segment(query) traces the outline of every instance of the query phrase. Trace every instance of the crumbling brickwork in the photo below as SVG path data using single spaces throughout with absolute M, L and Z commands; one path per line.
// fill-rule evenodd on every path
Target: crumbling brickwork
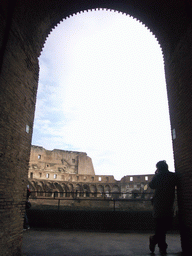
M 53 172 L 58 175 L 57 179 L 61 178 L 61 176 L 68 173 L 69 174 L 80 174 L 95 175 L 94 169 L 91 158 L 85 154 L 87 153 L 81 152 L 69 151 L 53 149 L 55 150 L 47 150 L 42 147 L 35 146 L 31 146 L 30 160 L 29 165 L 29 173 L 34 173 L 34 175 L 37 169 L 38 171 L 38 175 L 41 171 L 46 177 L 46 172 L 48 173 Z M 40 178 L 39 175 L 38 178 Z M 42 178 L 44 177 L 43 175 Z
M 115 180 L 113 175 L 95 175 L 95 174 L 91 158 L 87 156 L 87 154 L 82 152 L 59 150 L 47 150 L 42 147 L 36 146 L 31 146 L 31 149 L 29 165 L 28 180 L 29 187 L 34 197 L 58 197 L 63 198 L 72 197 L 70 198 L 79 197 L 91 197 L 93 198 L 98 197 L 111 198 L 115 197 L 123 199 L 133 198 L 137 199 L 141 198 L 145 199 L 150 198 L 153 193 L 147 184 L 152 180 L 153 174 L 125 176 L 119 181 Z M 81 161 L 82 157 L 84 161 Z
M 101 0 L 84 1 L 80 0 L 69 1 L 57 0 L 30 0 L 26 1 L 18 0 L 2 0 L 0 4 L 0 111 L 1 134 L 0 147 L 1 168 L 0 173 L 1 230 L 0 235 L 0 255 L 20 255 L 22 240 L 22 222 L 27 181 L 27 177 L 36 98 L 39 71 L 38 58 L 47 37 L 52 29 L 63 19 L 80 11 L 95 8 L 103 8 L 112 9 L 129 14 L 138 19 L 152 31 L 160 43 L 164 56 L 164 60 L 170 113 L 171 127 L 174 134 L 173 144 L 176 170 L 179 175 L 179 187 L 178 185 L 182 243 L 183 251 L 192 254 L 192 203 L 191 199 L 192 189 L 192 129 L 191 125 L 192 115 L 192 69 L 192 19 L 192 4 L 190 0 L 155 0 L 121 0 L 117 1 Z

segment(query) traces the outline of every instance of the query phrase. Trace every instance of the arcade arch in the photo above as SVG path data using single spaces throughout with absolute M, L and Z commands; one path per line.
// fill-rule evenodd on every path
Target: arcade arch
M 115 198 L 119 198 L 120 196 L 120 190 L 119 186 L 115 185 L 112 187 L 112 197 Z
M 63 183 L 62 186 L 63 192 L 62 196 L 65 197 L 69 196 L 68 195 L 67 193 L 69 192 L 69 187 L 67 185 Z
M 111 195 L 111 189 L 109 185 L 107 185 L 104 187 L 105 195 L 106 197 L 110 197 Z
M 90 190 L 89 185 L 85 184 L 83 186 L 83 191 L 84 197 L 89 197 L 90 195 Z
M 102 185 L 98 185 L 97 188 L 98 195 L 96 196 L 100 197 L 104 195 L 104 186 Z
M 69 192 L 65 195 L 68 197 L 73 197 L 74 196 L 73 193 L 75 192 L 75 188 L 74 188 L 73 184 L 66 185 L 67 189 L 68 188 L 67 192 Z
M 124 143 L 123 146 L 126 146 L 124 147 L 124 150 L 122 150 L 122 152 L 120 152 L 121 150 L 118 149 L 123 147 L 117 147 L 114 145 L 114 148 L 112 150 L 114 152 L 114 154 L 116 153 L 116 157 L 118 153 L 118 157 L 121 155 L 122 159 L 121 161 L 120 160 L 118 165 L 121 165 L 122 163 L 124 163 L 123 167 L 127 164 L 126 162 L 128 161 L 127 160 L 126 153 L 125 153 L 127 149 L 127 152 L 129 148 L 126 148 L 129 147 L 129 146 L 126 145 L 130 145 L 133 144 L 134 146 L 135 152 L 137 152 L 137 154 L 141 155 L 141 157 L 143 157 L 144 160 L 144 153 L 147 150 L 142 150 L 143 151 L 138 153 L 138 151 L 140 151 L 142 147 L 144 147 L 145 144 L 144 142 L 146 137 L 150 134 L 151 136 L 153 133 L 159 129 L 158 136 L 154 136 L 153 139 L 150 137 L 146 139 L 148 143 L 148 148 L 149 148 L 149 144 L 152 142 L 152 143 L 156 143 L 154 141 L 158 140 L 159 134 L 161 134 L 162 141 L 164 139 L 164 136 L 162 135 L 162 128 L 160 129 L 160 125 L 157 125 L 157 123 L 151 120 L 153 120 L 153 118 L 149 118 L 149 119 L 145 118 L 142 119 L 143 114 L 142 116 L 141 109 L 144 109 L 142 107 L 140 107 L 141 102 L 143 102 L 143 106 L 147 105 L 147 102 L 150 102 L 150 99 L 151 99 L 151 102 L 155 103 L 155 100 L 153 102 L 152 99 L 155 99 L 156 97 L 154 96 L 155 95 L 150 93 L 151 91 L 150 88 L 147 87 L 147 83 L 146 84 L 143 82 L 144 79 L 143 78 L 140 80 L 140 84 L 141 86 L 134 86 L 134 89 L 129 89 L 130 91 L 134 91 L 135 90 L 135 93 L 138 90 L 139 91 L 143 90 L 143 89 L 140 88 L 146 88 L 144 89 L 143 93 L 140 94 L 142 95 L 142 98 L 140 98 L 139 93 L 134 94 L 136 95 L 135 100 L 134 100 L 132 105 L 128 105 L 128 103 L 130 100 L 127 100 L 127 97 L 126 98 L 126 103 L 122 105 L 122 108 L 119 107 L 118 102 L 121 102 L 122 101 L 122 97 L 118 100 L 118 96 L 116 94 L 112 94 L 115 95 L 116 102 L 118 106 L 118 108 L 116 107 L 119 111 L 121 111 L 121 115 L 119 115 L 117 110 L 117 114 L 116 111 L 114 111 L 117 115 L 110 115 L 109 112 L 107 118 L 105 118 L 109 120 L 110 118 L 108 117 L 113 116 L 112 121 L 113 122 L 113 125 L 110 125 L 110 128 L 109 131 L 113 131 L 113 132 L 108 132 L 108 134 L 110 133 L 110 136 L 112 138 L 112 140 L 117 141 L 120 145 L 119 141 L 121 141 L 121 145 Z M 127 92 L 128 89 L 124 89 L 124 88 L 129 88 L 130 86 L 129 82 L 126 82 L 126 80 L 123 73 L 129 73 L 129 69 L 128 72 L 123 72 L 124 71 L 124 68 L 122 68 L 123 71 L 121 76 L 124 78 L 122 79 L 122 83 L 121 83 L 121 80 L 118 79 L 117 86 L 118 91 Z M 167 114 L 166 118 L 168 121 L 167 121 L 167 131 L 169 135 L 169 139 L 168 140 L 165 139 L 163 145 L 166 144 L 166 141 L 169 141 L 166 148 L 171 148 L 171 132 L 169 128 L 169 118 Z M 143 25 L 141 25 L 142 22 L 138 22 L 132 19 L 131 17 L 130 20 L 133 20 L 134 23 L 139 24 L 139 25 L 145 31 L 154 39 L 154 42 L 156 42 L 157 45 L 159 49 L 159 53 L 158 57 L 160 55 L 160 48 L 155 39 L 155 37 L 153 38 L 152 33 L 149 33 L 146 28 L 145 29 Z M 144 123 L 148 123 L 150 128 L 147 129 L 151 129 L 152 132 L 148 132 L 148 130 L 146 130 L 145 135 L 143 136 L 141 135 L 141 131 L 144 130 Z M 54 29 L 56 31 L 58 29 L 60 31 L 61 34 L 64 34 L 65 31 L 65 26 L 63 27 L 59 24 L 58 27 Z M 77 88 L 77 90 L 69 95 L 80 95 L 79 98 L 81 98 L 82 94 L 79 91 L 82 92 L 80 89 Z M 173 154 L 171 156 L 167 158 L 171 158 L 171 161 L 168 160 L 168 162 L 170 167 L 170 164 L 171 164 L 171 170 L 174 169 L 174 164 L 173 164 Z M 91 113 L 97 113 L 97 116 L 101 116 L 97 113 L 97 108 L 93 108 L 93 112 L 90 111 L 89 114 L 90 116 L 94 117 L 94 114 Z M 61 105 L 60 116 L 62 116 L 63 118 L 65 118 L 65 112 L 63 112 L 63 105 Z M 95 121 L 99 126 L 100 123 L 107 123 L 107 122 L 96 122 L 96 120 L 99 120 L 99 119 L 96 119 L 94 120 L 94 118 L 90 118 L 91 119 L 89 123 L 94 122 Z M 125 23 L 127 19 L 127 22 L 129 22 L 129 18 L 124 15 L 122 13 L 119 14 L 116 14 L 118 16 L 122 16 L 123 18 L 127 18 L 125 19 Z M 151 89 L 154 90 L 154 92 L 157 91 L 155 88 L 161 87 L 159 85 L 155 85 L 154 81 L 152 83 L 154 83 Z M 92 90 L 91 88 L 93 88 L 93 91 L 95 91 L 97 93 L 97 86 L 92 85 L 89 86 L 90 88 L 90 91 Z M 49 62 L 49 65 L 53 65 L 51 64 L 52 62 L 51 59 L 46 58 L 46 55 L 42 59 L 46 58 L 46 61 Z M 154 114 L 155 111 L 153 110 L 153 113 L 155 117 L 159 115 L 158 119 L 159 118 L 160 121 L 160 111 L 155 114 Z M 104 131 L 103 130 L 108 130 L 103 126 L 104 128 L 101 127 L 100 130 L 102 130 L 102 132 L 100 133 L 96 133 L 100 135 L 101 133 L 104 134 Z M 119 133 L 115 131 L 121 126 L 121 135 L 118 136 Z M 59 93 L 61 95 L 63 88 L 64 87 L 62 83 L 62 86 L 58 88 L 61 88 L 61 90 L 58 89 Z M 135 143 L 135 141 L 138 142 L 138 134 L 140 134 L 141 137 L 140 143 Z M 113 105 L 115 105 L 116 106 L 116 104 L 111 104 L 110 110 L 112 110 L 111 112 L 116 109 L 115 108 L 113 108 Z M 146 110 L 145 113 L 148 113 L 146 114 L 146 117 L 151 116 L 151 113 L 148 113 L 148 111 Z M 53 56 L 57 56 L 58 53 L 60 52 L 54 52 L 54 49 L 52 54 L 53 54 Z M 79 87 L 83 87 L 81 86 L 80 78 L 77 83 Z M 132 160 L 134 158 L 130 157 L 131 160 L 127 162 L 132 162 L 132 166 L 134 162 L 134 160 Z M 148 101 L 146 99 L 143 99 L 143 95 L 149 95 L 147 96 Z M 128 66 L 131 64 L 129 62 L 124 64 L 123 66 Z M 65 141 L 59 142 L 60 144 L 65 146 Z M 91 110 L 91 104 L 88 103 L 89 101 L 87 99 L 86 104 L 89 105 Z M 78 134 L 78 129 L 75 130 L 74 125 L 73 127 L 74 130 L 77 132 L 74 132 L 75 134 Z M 75 147 L 76 146 L 74 141 L 75 141 L 75 135 L 72 138 Z M 69 87 L 72 87 L 71 84 L 74 84 L 71 82 L 71 79 L 67 79 L 70 80 Z M 73 100 L 73 98 L 71 98 L 70 102 L 76 102 L 77 100 Z M 106 106 L 104 108 L 108 109 L 110 104 L 104 104 L 108 106 Z M 102 17 L 111 11 L 105 11 L 104 14 Z M 147 167 L 152 171 L 154 166 Z M 83 64 L 86 60 L 82 57 L 82 60 L 81 60 Z M 126 122 L 122 122 L 123 124 L 119 125 L 123 118 L 123 121 L 127 120 Z M 87 123 L 83 121 L 82 123 L 80 123 L 80 126 L 83 126 L 84 124 L 83 123 Z M 74 76 L 78 76 L 79 78 L 78 73 L 75 72 Z M 131 116 L 134 116 L 134 120 L 132 118 L 133 122 L 130 119 Z M 107 145 L 110 145 L 111 143 L 105 143 L 105 148 Z M 151 103 L 151 105 L 159 105 L 156 100 L 156 104 L 153 104 Z M 136 139 L 132 143 L 129 141 L 132 140 L 134 138 Z M 47 48 L 47 52 L 51 51 L 49 47 Z M 52 36 L 57 35 L 58 36 L 57 32 L 55 35 L 53 31 Z M 124 87 L 119 85 L 120 83 L 122 84 L 125 84 Z M 105 91 L 103 88 L 102 93 L 99 93 L 104 95 L 104 91 Z M 43 78 L 40 84 L 44 84 Z M 165 98 L 165 105 L 167 102 L 166 102 L 166 93 L 164 98 Z M 59 100 L 57 100 L 57 106 L 59 106 Z M 142 122 L 139 124 L 138 121 L 143 120 L 144 122 Z M 153 149 L 155 148 L 151 146 L 151 151 L 154 151 Z M 34 129 L 33 134 L 36 134 L 36 130 Z M 100 138 L 103 138 L 98 136 L 98 140 L 97 141 L 100 141 Z M 138 167 L 139 170 L 141 168 L 141 170 L 143 170 L 141 166 Z M 97 64 L 94 65 L 95 66 L 95 69 L 99 67 L 97 67 Z M 142 126 L 142 129 L 138 128 L 140 125 Z M 126 138 L 129 143 L 125 143 Z M 81 20 L 83 20 L 84 16 L 82 15 Z M 105 81 L 107 81 L 108 79 L 103 80 L 105 85 Z M 40 92 L 43 90 L 43 87 L 41 87 Z M 94 127 L 96 126 L 92 125 L 91 128 L 93 127 L 93 130 L 94 130 Z M 159 154 L 158 150 L 157 153 L 153 153 L 153 156 L 154 154 Z M 151 74 L 145 76 L 151 77 Z M 90 131 L 90 133 L 93 131 L 91 129 L 88 129 Z M 77 136 L 76 142 L 80 136 Z M 123 170 L 125 170 L 126 168 L 119 168 Z M 66 87 L 68 88 L 66 84 L 69 84 L 67 82 L 65 84 Z M 58 131 L 60 131 L 59 127 L 57 126 Z M 65 135 L 68 139 L 70 136 Z M 47 44 L 49 40 L 49 38 L 47 38 Z M 54 43 L 54 41 L 52 41 L 51 46 Z M 57 86 L 61 86 L 55 82 L 55 84 L 57 84 Z M 63 96 L 67 98 L 67 94 Z M 84 118 L 80 118 L 80 120 L 84 120 Z M 128 127 L 128 129 L 126 129 L 122 127 Z M 114 137 L 117 137 L 118 139 L 115 140 Z M 150 161 L 151 165 L 152 165 L 153 161 Z M 66 39 L 69 36 L 65 35 Z M 75 54 L 77 55 L 75 51 L 72 55 Z M 57 62 L 57 65 L 59 65 L 60 62 Z M 65 65 L 68 65 L 68 62 L 65 63 Z M 162 87 L 165 85 L 163 80 L 163 84 Z M 107 93 L 110 99 L 109 92 Z M 114 122 L 117 123 L 117 125 L 114 125 Z M 64 49 L 66 48 L 66 45 L 64 45 Z M 87 55 L 89 55 L 89 51 L 87 52 Z M 80 100 L 81 102 L 85 102 L 83 100 Z M 46 105 L 44 106 L 44 109 L 46 109 Z M 112 127 L 116 127 L 117 129 L 114 129 Z M 103 141 L 108 141 L 107 139 L 105 139 Z M 111 173 L 112 175 L 116 175 L 114 173 Z M 108 99 L 107 102 L 110 102 L 110 100 Z M 122 118 L 120 119 L 119 116 L 122 116 Z M 51 124 L 52 129 L 54 126 Z M 140 162 L 138 165 L 139 165 L 142 161 L 137 161 Z M 71 17 L 72 21 L 74 17 Z M 53 47 L 53 48 L 59 48 L 59 47 Z M 69 54 L 69 56 L 71 54 L 71 50 Z M 114 89 L 111 87 L 111 91 Z M 90 95 L 90 94 L 86 93 L 86 95 Z M 48 96 L 46 96 L 46 100 L 48 98 Z M 148 158 L 149 154 L 146 154 Z M 104 84 L 102 87 L 105 88 Z M 49 99 L 48 104 L 50 105 Z M 42 140 L 41 144 L 44 143 Z M 89 12 L 89 15 L 90 15 L 91 11 Z M 116 90 L 116 85 L 114 86 Z M 99 86 L 98 86 L 98 91 L 99 91 Z M 162 105 L 162 100 L 160 101 Z M 50 116 L 50 121 L 52 117 Z M 63 131 L 63 126 L 62 126 L 62 131 Z M 86 127 L 84 132 L 86 132 Z M 108 136 L 105 136 L 105 138 L 107 138 Z M 115 178 L 119 180 L 120 178 Z M 101 56 L 104 53 L 102 52 Z M 77 99 L 76 96 L 75 96 L 75 99 Z M 93 103 L 93 100 L 90 102 Z M 129 116 L 129 119 L 126 116 Z M 156 124 L 154 127 L 153 124 Z M 37 134 L 40 133 L 37 131 Z M 118 161 L 115 162 L 115 165 Z M 127 43 L 129 40 L 127 39 Z M 149 55 L 149 54 L 145 54 L 145 55 Z M 84 70 L 88 70 L 85 68 Z M 121 73 L 121 72 L 117 72 L 117 73 Z M 70 74 L 66 76 L 70 76 Z M 88 80 L 86 76 L 86 80 Z M 110 77 L 109 77 L 109 81 L 110 81 Z M 158 95 L 156 94 L 158 99 Z M 59 97 L 55 97 L 55 98 L 59 98 Z M 78 113 L 83 111 L 79 111 Z M 102 111 L 98 111 L 98 112 L 102 112 Z M 164 155 L 164 151 L 162 151 Z M 68 126 L 65 124 L 66 127 Z M 69 21 L 66 21 L 66 22 L 69 22 Z M 66 26 L 66 29 L 67 29 L 67 26 Z M 69 38 L 71 40 L 70 36 Z M 132 50 L 134 52 L 134 49 Z M 86 54 L 83 54 L 83 55 L 86 55 Z M 128 58 L 129 58 L 129 55 L 128 55 Z M 53 70 L 53 68 L 50 69 Z M 57 68 L 57 71 L 59 68 Z M 141 73 L 138 71 L 138 73 Z M 154 73 L 154 72 L 151 72 L 151 73 Z M 85 77 L 85 75 L 82 76 Z M 50 75 L 50 78 L 52 79 Z M 47 81 L 46 84 L 48 84 Z M 53 84 L 50 82 L 50 84 Z M 69 104 L 66 104 L 66 105 L 69 105 Z M 129 108 L 126 107 L 129 106 Z M 150 109 L 153 109 L 153 108 L 150 108 Z M 62 120 L 62 118 L 59 119 Z M 162 120 L 162 123 L 164 120 Z M 76 125 L 76 127 L 79 127 Z M 88 126 L 86 125 L 84 127 Z M 155 128 L 152 128 L 152 126 Z M 44 129 L 41 129 L 41 130 L 44 130 Z M 87 143 L 84 144 L 87 145 Z M 140 145 L 137 147 L 137 145 Z M 133 150 L 131 150 L 131 153 Z M 125 154 L 122 156 L 122 154 Z M 133 154 L 135 156 L 136 154 Z M 128 166 L 128 169 L 129 169 L 129 166 Z M 77 177 L 77 179 L 80 177 Z M 77 182 L 80 180 L 77 180 Z M 61 40 L 63 42 L 62 39 Z M 118 48 L 118 46 L 116 48 Z M 108 57 L 108 55 L 106 55 Z M 155 59 L 155 57 L 153 59 Z M 75 70 L 77 70 L 77 68 Z M 68 91 L 68 89 L 66 89 Z M 89 99 L 89 97 L 87 97 Z M 83 134 L 83 132 L 81 134 Z M 158 156 L 156 158 L 158 158 Z M 148 163 L 148 161 L 146 161 Z M 97 170 L 97 168 L 95 168 Z M 113 168 L 115 170 L 115 168 Z
M 28 185 L 29 183 L 29 189 L 35 191 L 36 190 L 36 186 L 35 186 L 34 182 L 30 182 L 29 180 Z
M 96 197 L 97 195 L 97 189 L 96 185 L 90 185 L 90 192 L 92 197 Z
M 37 185 L 37 196 L 43 196 L 44 193 L 42 192 L 44 191 L 42 187 L 40 186 L 42 185 Z

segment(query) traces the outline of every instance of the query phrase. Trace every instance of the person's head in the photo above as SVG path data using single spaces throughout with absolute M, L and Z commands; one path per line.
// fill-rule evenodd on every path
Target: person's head
M 168 170 L 168 166 L 165 160 L 157 162 L 156 167 L 158 170 L 158 172 L 167 172 Z

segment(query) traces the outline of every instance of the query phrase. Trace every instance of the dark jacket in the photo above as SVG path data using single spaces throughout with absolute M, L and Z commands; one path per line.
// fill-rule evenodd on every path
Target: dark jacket
M 153 214 L 154 218 L 171 217 L 173 216 L 173 207 L 175 195 L 175 186 L 177 185 L 177 181 L 176 174 L 168 171 L 164 172 L 160 172 L 154 176 L 152 180 L 149 184 L 150 189 L 155 189 L 155 191 L 153 199 Z
M 29 188 L 27 188 L 27 202 L 29 198 L 29 197 L 31 194 L 31 192 Z

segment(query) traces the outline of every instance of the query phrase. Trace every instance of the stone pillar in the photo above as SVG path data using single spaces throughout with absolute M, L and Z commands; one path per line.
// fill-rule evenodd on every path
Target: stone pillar
M 191 201 L 192 193 L 192 24 L 181 38 L 170 58 L 165 60 L 167 86 L 170 112 L 171 125 L 173 140 L 173 144 L 175 163 L 175 168 L 179 178 L 178 191 L 178 201 L 181 232 L 181 239 L 183 251 L 190 255 L 192 254 L 192 199 Z
M 19 31 L 17 24 L 13 22 L 8 35 L 9 39 L 6 45 L 3 57 L 3 61 L 0 73 L 0 123 L 1 130 L 0 135 L 0 160 L 1 164 L 0 173 L 0 207 L 1 217 L 0 240 L 0 255 L 21 255 L 21 250 L 23 227 L 23 220 L 25 209 L 25 203 L 27 190 L 28 170 L 33 123 L 34 116 L 39 67 L 37 58 L 31 50 L 29 44 L 23 41 L 23 36 L 21 31 Z

